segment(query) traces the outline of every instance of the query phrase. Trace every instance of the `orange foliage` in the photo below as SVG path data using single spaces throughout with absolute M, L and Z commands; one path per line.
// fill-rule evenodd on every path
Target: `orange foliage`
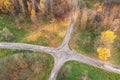
M 10 9 L 14 8 L 13 2 L 10 0 L 0 0 L 0 12 L 1 10 L 4 14 L 5 13 L 9 12 Z
M 32 9 L 31 12 L 31 17 L 37 16 L 36 15 L 36 13 L 34 9 Z
M 30 41 L 37 41 L 37 40 L 41 34 L 41 32 L 39 31 L 35 31 L 37 32 L 34 32 L 27 36 L 26 39 Z

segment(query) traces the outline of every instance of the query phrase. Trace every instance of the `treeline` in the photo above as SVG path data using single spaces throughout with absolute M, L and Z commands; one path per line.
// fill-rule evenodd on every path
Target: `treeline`
M 82 4 L 79 4 L 80 8 L 80 12 L 77 23 L 77 27 L 78 25 L 80 29 L 86 29 L 84 28 L 88 29 L 89 28 L 100 29 L 100 28 L 104 30 L 111 29 L 109 30 L 114 30 L 114 31 L 118 30 L 118 29 L 120 25 L 120 23 L 119 23 L 112 24 L 115 22 L 119 22 L 120 20 L 120 1 L 118 0 L 109 0 L 97 1 L 95 4 L 94 3 L 92 8 L 88 8 L 86 2 L 82 0 L 79 1 L 81 2 L 78 2 Z
M 27 15 L 28 16 L 32 19 L 32 18 L 36 19 L 34 18 L 38 19 L 36 18 L 40 15 L 38 14 L 43 14 L 47 16 L 48 19 L 55 18 L 59 18 L 64 17 L 64 15 L 70 12 L 72 5 L 73 0 L 1 0 L 0 3 L 0 13 L 8 13 L 12 14 L 12 15 L 15 19 L 17 15 L 22 13 L 23 14 Z

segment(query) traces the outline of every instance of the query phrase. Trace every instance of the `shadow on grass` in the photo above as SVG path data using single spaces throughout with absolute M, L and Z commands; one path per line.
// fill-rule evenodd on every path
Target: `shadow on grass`
M 90 66 L 85 64 L 74 61 L 70 61 L 66 63 L 65 63 L 61 69 L 58 76 L 57 75 L 57 80 L 83 80 L 83 77 L 87 79 L 88 80 L 119 80 L 120 78 L 120 74 L 113 73 L 105 71 L 101 69 Z

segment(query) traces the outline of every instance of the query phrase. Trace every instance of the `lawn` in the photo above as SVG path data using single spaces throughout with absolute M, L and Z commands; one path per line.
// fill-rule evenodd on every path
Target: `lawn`
M 105 71 L 101 69 L 90 66 L 85 64 L 73 61 L 72 61 L 65 63 L 61 69 L 57 78 L 57 80 L 84 80 L 80 78 L 85 77 L 88 79 L 86 80 L 119 80 L 120 78 L 120 74 L 113 73 L 106 71 Z
M 72 37 L 69 44 L 70 44 L 71 49 L 73 49 L 77 51 L 77 52 L 81 52 L 86 55 L 86 54 L 90 56 L 90 55 L 94 55 L 96 53 L 95 46 L 95 45 L 98 46 L 95 44 L 96 38 L 97 40 L 98 35 L 95 30 L 91 29 L 88 29 L 80 30 L 75 27 L 74 31 L 73 29 Z

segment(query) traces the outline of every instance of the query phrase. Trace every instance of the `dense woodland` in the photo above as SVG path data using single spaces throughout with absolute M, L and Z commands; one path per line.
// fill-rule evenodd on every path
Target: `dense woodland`
M 58 0 L 3 0 L 0 2 L 1 6 L 0 4 L 0 9 L 1 13 L 10 13 L 15 19 L 17 15 L 21 14 L 25 14 L 27 16 L 31 17 L 31 19 L 35 19 L 33 20 L 37 19 L 37 17 L 41 14 L 46 15 L 48 19 L 60 17 L 62 17 L 66 14 L 64 13 L 69 13 L 71 9 L 72 5 L 72 2 L 74 1 L 70 0 L 64 0 L 66 1 L 61 0 L 57 1 Z

